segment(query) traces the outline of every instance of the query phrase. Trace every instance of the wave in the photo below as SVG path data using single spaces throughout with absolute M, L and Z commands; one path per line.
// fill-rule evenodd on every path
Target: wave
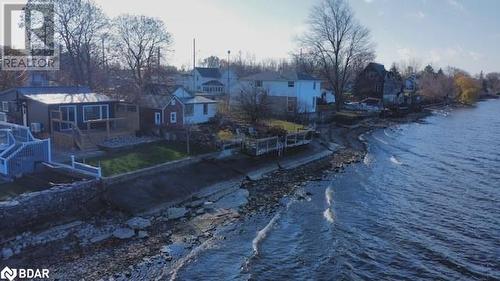
M 384 129 L 383 131 L 385 136 L 390 137 L 388 138 L 393 138 L 395 137 L 391 135 L 386 131 L 389 129 Z
M 177 275 L 180 269 L 181 269 L 188 263 L 202 252 L 208 249 L 213 245 L 216 238 L 215 239 L 215 236 L 205 241 L 201 244 L 192 250 L 191 249 L 190 253 L 177 261 L 170 272 L 170 279 L 168 280 L 172 281 L 177 279 Z M 162 271 L 161 275 L 155 280 L 161 280 L 165 274 Z
M 369 165 L 372 161 L 372 158 L 370 154 L 368 153 L 366 153 L 364 157 L 363 162 L 365 165 Z
M 373 135 L 373 138 L 381 143 L 385 145 L 389 145 L 389 143 Z
M 333 211 L 329 208 L 327 208 L 323 213 L 324 218 L 330 223 L 333 223 L 334 221 L 334 216 Z
M 281 216 L 281 213 L 277 213 L 269 222 L 264 228 L 259 231 L 258 231 L 256 236 L 253 240 L 252 243 L 252 247 L 254 252 L 254 256 L 257 256 L 259 253 L 259 244 L 265 239 L 272 228 Z
M 391 162 L 397 165 L 402 165 L 403 163 L 394 156 L 391 156 L 390 159 Z
M 328 206 L 332 206 L 333 200 L 333 189 L 332 191 L 331 186 L 328 186 L 325 190 L 325 196 Z

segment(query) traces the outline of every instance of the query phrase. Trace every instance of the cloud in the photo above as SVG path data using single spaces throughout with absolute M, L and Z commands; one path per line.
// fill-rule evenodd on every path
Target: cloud
M 369 4 L 373 2 L 375 0 L 365 0 L 363 1 Z
M 433 49 L 429 51 L 428 56 L 431 62 L 436 63 L 444 62 L 445 63 L 451 63 L 466 60 L 478 61 L 484 58 L 484 54 L 471 50 L 466 50 L 459 46 L 451 47 L 437 49 Z
M 447 0 L 448 4 L 456 9 L 460 10 L 461 11 L 465 11 L 465 8 L 463 4 L 460 0 Z
M 398 48 L 396 51 L 400 60 L 408 60 L 416 57 L 417 56 L 417 52 L 413 49 L 408 47 L 398 47 Z

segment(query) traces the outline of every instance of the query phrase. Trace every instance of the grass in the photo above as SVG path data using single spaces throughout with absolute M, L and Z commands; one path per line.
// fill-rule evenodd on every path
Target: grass
M 224 141 L 232 140 L 234 138 L 234 134 L 229 130 L 220 130 L 219 132 L 218 130 L 217 136 L 219 140 Z
M 268 120 L 267 123 L 270 127 L 280 127 L 289 132 L 296 132 L 296 131 L 304 129 L 304 126 L 299 124 L 282 120 L 274 119 L 270 119 L 272 120 Z
M 85 160 L 87 164 L 98 166 L 100 164 L 104 176 L 109 176 L 129 172 L 148 167 L 163 163 L 181 159 L 187 157 L 186 148 L 186 144 L 179 142 L 158 142 L 160 143 L 145 144 L 128 150 L 115 152 L 110 152 L 103 156 Z M 208 150 L 197 146 L 191 145 L 191 155 L 195 155 L 209 152 Z

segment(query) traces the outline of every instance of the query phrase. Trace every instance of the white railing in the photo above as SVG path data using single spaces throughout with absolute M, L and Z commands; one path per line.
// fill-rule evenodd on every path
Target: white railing
M 15 150 L 6 157 L 1 159 L 0 163 L 2 163 L 2 170 L 3 174 L 11 177 L 21 175 L 25 173 L 29 173 L 34 171 L 36 162 L 50 162 L 50 139 L 46 139 L 44 140 L 37 140 L 29 142 L 24 142 Z
M 312 130 L 308 130 L 304 131 L 299 131 L 295 133 L 287 134 L 285 137 L 284 147 L 294 147 L 309 144 L 312 140 Z
M 72 155 L 71 158 L 71 165 L 73 169 L 80 172 L 97 178 L 101 178 L 102 176 L 102 171 L 101 167 L 97 167 L 87 164 L 79 162 L 76 161 L 74 155 Z
M 8 177 L 18 176 L 23 174 L 33 172 L 35 168 L 35 164 L 39 162 L 51 162 L 51 156 L 50 139 L 40 140 L 33 137 L 28 127 L 5 122 L 0 122 L 0 131 L 1 131 L 7 134 L 7 141 L 6 148 L 0 152 L 0 173 Z

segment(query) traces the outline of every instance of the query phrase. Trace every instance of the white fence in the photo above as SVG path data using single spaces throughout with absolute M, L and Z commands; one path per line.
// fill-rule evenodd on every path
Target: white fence
M 102 176 L 102 171 L 101 167 L 97 167 L 87 164 L 79 162 L 76 161 L 74 155 L 72 155 L 71 158 L 71 165 L 73 169 L 80 172 L 97 178 L 101 178 Z
M 312 140 L 313 132 L 312 130 L 306 130 L 288 134 L 284 137 L 273 137 L 258 139 L 245 139 L 243 143 L 243 150 L 248 153 L 254 156 L 259 156 L 273 152 L 277 152 L 280 156 L 286 148 L 296 147 L 309 144 Z

